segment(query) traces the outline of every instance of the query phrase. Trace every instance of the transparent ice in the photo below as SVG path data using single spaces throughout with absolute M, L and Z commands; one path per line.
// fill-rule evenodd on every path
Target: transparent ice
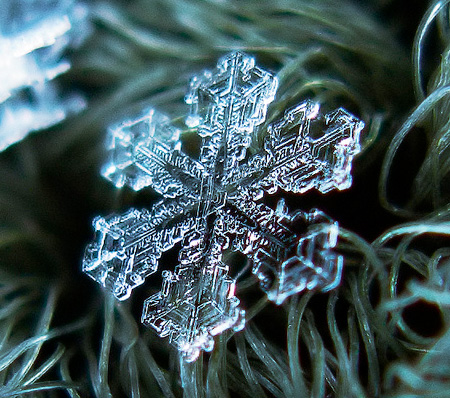
M 249 148 L 257 133 L 261 134 L 268 105 L 274 98 L 277 86 L 277 78 L 256 66 L 253 58 L 240 52 L 234 52 L 220 59 L 215 70 L 206 71 L 192 79 L 186 101 L 192 107 L 185 123 L 196 129 L 202 140 L 199 158 L 195 159 L 182 151 L 179 130 L 171 125 L 169 118 L 153 109 L 113 127 L 109 131 L 109 160 L 103 170 L 103 175 L 118 187 L 126 185 L 135 190 L 151 187 L 163 197 L 150 211 L 133 209 L 124 214 L 94 219 L 95 240 L 87 247 L 82 270 L 120 299 L 126 299 L 134 288 L 142 283 L 147 276 L 157 271 L 160 255 L 180 241 L 179 262 L 173 271 L 164 271 L 162 290 L 145 301 L 141 322 L 154 328 L 161 337 L 167 336 L 188 361 L 196 360 L 201 350 L 210 351 L 214 343 L 213 337 L 227 329 L 240 330 L 244 324 L 244 311 L 239 308 L 239 300 L 235 295 L 235 281 L 229 276 L 229 266 L 221 260 L 223 255 L 228 250 L 242 252 L 251 262 L 253 271 L 269 299 L 280 305 L 288 296 L 306 289 L 330 290 L 339 284 L 343 258 L 334 251 L 338 234 L 338 225 L 319 210 L 290 212 L 282 198 L 274 210 L 260 202 L 265 193 L 272 194 L 279 189 L 289 192 L 302 193 L 314 188 L 324 193 L 334 189 L 345 189 L 351 185 L 351 161 L 359 149 L 359 136 L 364 124 L 343 109 L 321 116 L 318 103 L 306 101 L 285 112 L 281 119 L 271 124 L 263 131 L 264 143 L 259 149 Z
M 70 68 L 70 64 L 63 56 L 65 49 L 78 45 L 86 36 L 89 30 L 87 22 L 87 8 L 70 0 L 2 0 L 0 9 L 0 151 L 25 137 L 28 132 L 48 127 L 63 120 L 68 113 L 76 112 L 84 108 L 85 102 L 81 96 L 73 94 L 63 96 L 53 79 Z

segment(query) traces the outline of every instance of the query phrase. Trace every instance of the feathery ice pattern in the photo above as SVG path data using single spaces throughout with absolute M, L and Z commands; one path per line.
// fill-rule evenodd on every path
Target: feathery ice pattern
M 140 117 L 122 122 L 109 130 L 109 146 L 110 158 L 103 170 L 103 175 L 118 187 L 126 185 L 135 190 L 150 187 L 162 196 L 161 200 L 149 210 L 132 209 L 124 214 L 94 219 L 95 240 L 87 247 L 82 270 L 121 300 L 128 299 L 132 290 L 158 269 L 158 261 L 163 252 L 182 242 L 175 271 L 164 271 L 161 291 L 146 299 L 141 322 L 154 328 L 161 337 L 167 336 L 187 361 L 195 361 L 202 350 L 211 351 L 215 342 L 212 337 L 228 329 L 240 330 L 244 325 L 244 313 L 235 294 L 235 280 L 229 276 L 229 266 L 221 259 L 227 250 L 242 252 L 250 261 L 253 271 L 270 300 L 280 305 L 288 296 L 307 289 L 330 290 L 340 283 L 343 258 L 333 250 L 337 243 L 338 225 L 319 210 L 289 212 L 282 199 L 274 210 L 259 202 L 265 193 L 274 194 L 279 188 L 287 192 L 303 193 L 313 188 L 325 193 L 333 189 L 347 189 L 351 184 L 351 166 L 354 155 L 359 152 L 359 136 L 364 124 L 342 108 L 325 115 L 320 115 L 319 104 L 308 100 L 285 112 L 280 120 L 269 125 L 263 133 L 264 141 L 260 149 L 249 148 L 265 120 L 267 108 L 274 98 L 278 82 L 276 77 L 256 66 L 254 58 L 240 52 L 234 52 L 220 59 L 215 70 L 207 70 L 192 79 L 186 101 L 192 108 L 185 124 L 196 129 L 202 141 L 199 158 L 195 159 L 183 152 L 178 129 L 171 124 L 169 118 L 154 109 L 147 109 Z M 325 130 L 313 133 L 314 123 L 323 123 Z

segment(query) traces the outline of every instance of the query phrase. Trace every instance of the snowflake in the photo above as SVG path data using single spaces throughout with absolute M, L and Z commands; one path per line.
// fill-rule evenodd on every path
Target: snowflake
M 280 305 L 288 296 L 306 289 L 330 290 L 339 284 L 343 258 L 332 250 L 337 243 L 338 225 L 319 210 L 289 212 L 282 199 L 274 210 L 259 202 L 265 192 L 272 194 L 279 188 L 287 192 L 302 193 L 314 188 L 324 193 L 334 189 L 345 189 L 351 185 L 351 164 L 353 157 L 359 150 L 359 135 L 364 124 L 341 108 L 322 117 L 317 103 L 306 101 L 285 112 L 282 118 L 266 128 L 263 147 L 251 153 L 249 146 L 265 119 L 268 105 L 274 98 L 277 87 L 277 78 L 256 66 L 253 58 L 240 52 L 234 52 L 220 59 L 215 70 L 207 71 L 192 79 L 186 101 L 192 107 L 186 123 L 196 128 L 202 140 L 199 158 L 194 159 L 182 151 L 179 130 L 172 125 L 169 118 L 153 109 L 146 110 L 140 117 L 123 122 L 109 130 L 110 161 L 104 166 L 103 175 L 118 187 L 126 185 L 137 191 L 149 186 L 164 198 L 149 210 L 130 210 L 124 214 L 94 219 L 95 239 L 87 248 L 83 264 L 84 271 L 121 300 L 128 298 L 133 288 L 143 283 L 146 277 L 157 271 L 159 256 L 180 241 L 182 246 L 174 272 L 164 270 L 162 290 L 145 300 L 142 318 L 143 323 L 154 328 L 161 337 L 167 336 L 188 361 L 196 360 L 201 350 L 210 351 L 214 343 L 213 337 L 227 329 L 240 330 L 244 325 L 244 313 L 235 294 L 235 281 L 228 275 L 229 266 L 221 260 L 225 250 L 240 251 L 251 261 L 252 269 L 269 299 Z M 326 130 L 313 134 L 313 124 L 322 121 Z
M 28 132 L 48 127 L 64 119 L 68 113 L 80 111 L 85 105 L 85 101 L 78 95 L 73 94 L 62 98 L 57 86 L 51 81 L 57 76 L 67 71 L 70 67 L 69 62 L 62 57 L 64 51 L 69 45 L 73 47 L 79 44 L 88 34 L 87 23 L 87 9 L 71 0 L 2 0 L 0 19 L 0 75 L 4 77 L 0 89 L 0 151 L 25 137 Z

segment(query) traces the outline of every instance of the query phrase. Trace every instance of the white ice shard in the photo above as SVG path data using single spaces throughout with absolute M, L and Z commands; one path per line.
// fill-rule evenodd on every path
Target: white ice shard
M 2 0 L 0 7 L 0 151 L 25 137 L 29 132 L 49 127 L 61 121 L 70 113 L 78 112 L 84 108 L 86 103 L 83 97 L 76 93 L 63 94 L 53 79 L 70 69 L 70 64 L 64 55 L 66 49 L 79 45 L 89 32 L 87 7 L 72 0 Z

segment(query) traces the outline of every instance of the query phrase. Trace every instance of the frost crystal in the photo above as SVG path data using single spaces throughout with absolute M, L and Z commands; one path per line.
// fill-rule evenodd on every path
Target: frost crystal
M 64 119 L 67 113 L 79 111 L 86 105 L 80 96 L 74 95 L 62 97 L 52 79 L 68 70 L 70 66 L 69 62 L 62 57 L 64 51 L 69 45 L 74 46 L 80 43 L 87 34 L 87 8 L 75 4 L 73 0 L 30 0 L 3 0 L 0 9 L 0 74 L 2 81 L 0 88 L 0 150 L 24 138 L 28 132 L 48 127 Z
M 330 290 L 339 284 L 343 258 L 333 250 L 337 242 L 338 225 L 318 210 L 289 212 L 282 199 L 274 210 L 259 202 L 265 192 L 272 194 L 279 188 L 289 192 L 302 193 L 314 188 L 324 193 L 334 189 L 346 189 L 351 183 L 351 164 L 353 157 L 359 150 L 359 135 L 364 124 L 343 109 L 321 116 L 318 103 L 306 101 L 285 112 L 281 119 L 267 127 L 262 148 L 250 152 L 249 147 L 265 117 L 268 104 L 273 100 L 277 86 L 277 78 L 254 65 L 254 59 L 237 51 L 222 58 L 214 71 L 207 71 L 192 79 L 186 101 L 192 107 L 186 123 L 197 130 L 202 140 L 199 159 L 195 159 L 182 152 L 179 130 L 172 126 L 168 117 L 150 108 L 137 118 L 126 121 L 110 129 L 108 146 L 110 158 L 102 173 L 118 187 L 127 185 L 136 190 L 149 186 L 164 197 L 149 211 L 131 210 L 124 214 L 95 219 L 96 240 L 87 247 L 82 269 L 121 300 L 129 297 L 131 290 L 156 271 L 161 254 L 180 242 L 182 246 L 174 272 L 164 271 L 162 290 L 145 301 L 141 322 L 154 328 L 161 337 L 167 336 L 188 361 L 196 360 L 201 350 L 211 351 L 214 341 L 212 337 L 227 329 L 239 330 L 243 327 L 244 313 L 234 292 L 235 282 L 228 274 L 230 268 L 221 259 L 226 250 L 240 251 L 251 260 L 252 269 L 270 300 L 280 304 L 289 296 L 306 289 Z

